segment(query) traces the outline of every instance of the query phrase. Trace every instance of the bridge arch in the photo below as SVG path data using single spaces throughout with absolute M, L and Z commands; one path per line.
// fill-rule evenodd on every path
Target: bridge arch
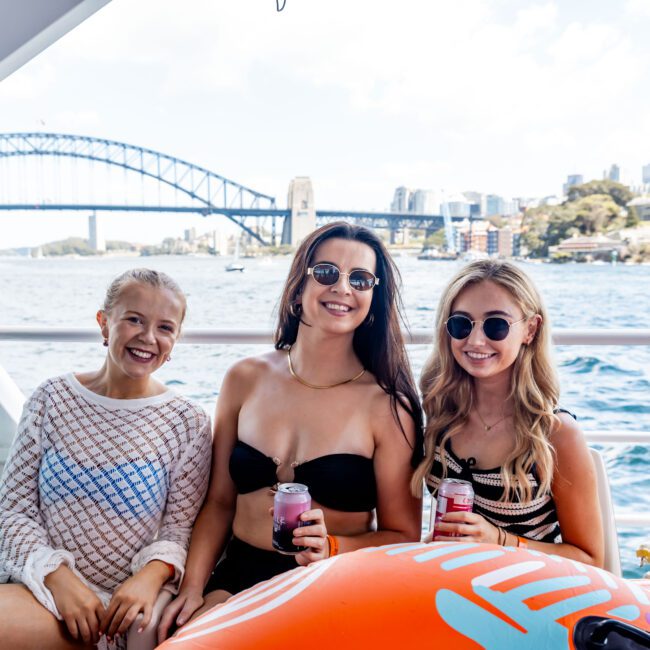
M 262 244 L 267 244 L 258 234 L 244 223 L 244 216 L 237 216 L 237 210 L 269 210 L 269 214 L 276 211 L 275 198 L 259 192 L 214 173 L 204 168 L 172 156 L 146 148 L 106 139 L 67 134 L 30 132 L 0 134 L 0 158 L 35 156 L 56 156 L 82 159 L 109 164 L 146 176 L 167 185 L 201 203 L 206 208 L 200 212 L 205 215 L 213 213 L 224 215 Z

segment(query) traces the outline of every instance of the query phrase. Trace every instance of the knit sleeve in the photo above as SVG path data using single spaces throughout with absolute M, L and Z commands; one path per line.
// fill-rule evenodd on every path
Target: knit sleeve
M 38 478 L 42 452 L 42 425 L 47 405 L 47 391 L 40 386 L 25 405 L 0 483 L 0 582 L 22 582 L 40 603 L 60 619 L 52 594 L 44 583 L 45 577 L 63 564 L 75 568 L 72 554 L 62 549 L 52 548 L 40 514 Z
M 192 527 L 207 491 L 211 459 L 211 431 L 210 418 L 201 410 L 195 415 L 188 442 L 170 473 L 170 486 L 166 505 L 157 537 L 153 542 L 139 551 L 134 557 L 131 564 L 132 574 L 136 573 L 147 563 L 156 559 L 172 564 L 176 570 L 174 578 L 166 587 L 171 591 L 176 592 L 182 580 Z

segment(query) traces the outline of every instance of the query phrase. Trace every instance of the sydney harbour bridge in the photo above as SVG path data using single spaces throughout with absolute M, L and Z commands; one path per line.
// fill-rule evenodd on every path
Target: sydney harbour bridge
M 405 228 L 435 230 L 452 224 L 442 216 L 410 213 L 315 209 L 310 180 L 298 178 L 291 182 L 287 209 L 278 207 L 275 197 L 255 190 L 202 167 L 161 152 L 112 140 L 76 135 L 34 132 L 0 134 L 0 215 L 12 211 L 78 211 L 87 213 L 120 212 L 199 214 L 204 216 L 223 215 L 262 245 L 283 243 L 294 244 L 317 225 L 334 220 L 345 220 L 395 232 Z M 141 185 L 133 192 L 134 180 Z

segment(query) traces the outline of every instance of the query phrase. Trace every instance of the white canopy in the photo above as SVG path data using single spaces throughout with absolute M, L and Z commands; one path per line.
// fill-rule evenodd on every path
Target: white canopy
M 8 76 L 110 1 L 111 0 L 0 0 L 0 82 Z

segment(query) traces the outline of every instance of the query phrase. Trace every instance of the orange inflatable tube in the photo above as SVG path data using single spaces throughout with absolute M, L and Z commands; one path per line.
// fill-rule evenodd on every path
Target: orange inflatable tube
M 585 616 L 599 616 L 624 622 L 650 632 L 650 581 L 630 581 L 574 561 L 529 550 L 472 543 L 394 544 L 348 553 L 285 573 L 239 594 L 183 627 L 176 636 L 158 647 L 167 650 L 286 650 L 302 646 L 314 649 L 398 648 L 503 649 L 534 650 L 574 648 L 573 635 L 574 625 Z

